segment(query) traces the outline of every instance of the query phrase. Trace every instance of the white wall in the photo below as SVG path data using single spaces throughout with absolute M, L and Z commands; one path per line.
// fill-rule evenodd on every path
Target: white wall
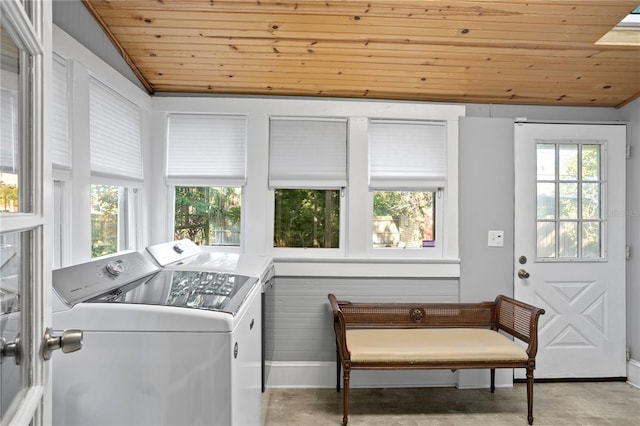
M 461 237 L 460 254 L 461 258 L 460 293 L 460 301 L 469 302 L 483 300 L 492 300 L 499 294 L 513 295 L 513 244 L 514 222 L 514 173 L 513 150 L 514 126 L 513 119 L 504 118 L 465 117 L 460 120 L 460 233 Z M 504 230 L 504 247 L 487 247 L 488 230 Z
M 627 226 L 628 244 L 631 248 L 631 257 L 627 265 L 627 343 L 630 349 L 630 358 L 627 375 L 629 382 L 640 388 L 640 98 L 620 109 L 620 119 L 629 122 L 627 129 L 627 139 L 632 151 L 631 158 L 628 163 L 627 174 Z

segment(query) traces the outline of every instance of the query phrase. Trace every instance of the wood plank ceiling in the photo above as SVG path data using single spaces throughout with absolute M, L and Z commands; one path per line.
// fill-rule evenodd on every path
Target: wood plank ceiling
M 619 107 L 640 96 L 640 46 L 596 45 L 597 41 L 638 5 L 639 1 L 590 0 L 574 1 L 528 0 L 451 1 L 425 0 L 314 1 L 306 0 L 82 0 L 104 29 L 150 93 L 162 92 L 310 96 L 482 103 Z

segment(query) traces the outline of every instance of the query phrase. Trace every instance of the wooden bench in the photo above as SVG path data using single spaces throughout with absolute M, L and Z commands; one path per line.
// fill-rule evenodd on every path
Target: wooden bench
M 340 391 L 340 369 L 343 368 L 343 426 L 348 423 L 349 387 L 351 370 L 367 369 L 378 370 L 417 369 L 490 369 L 490 391 L 495 392 L 495 368 L 526 368 L 528 423 L 533 424 L 533 374 L 537 349 L 537 330 L 539 317 L 545 311 L 500 294 L 493 302 L 467 303 L 352 303 L 348 301 L 338 301 L 332 293 L 328 297 L 332 309 L 337 349 L 337 391 Z M 513 341 L 511 336 L 527 343 L 526 349 Z

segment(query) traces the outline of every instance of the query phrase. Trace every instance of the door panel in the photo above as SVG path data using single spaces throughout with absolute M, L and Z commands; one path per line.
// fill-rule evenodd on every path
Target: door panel
M 546 309 L 539 326 L 539 344 L 535 375 L 539 378 L 567 378 L 622 377 L 626 375 L 625 296 L 625 178 L 626 129 L 624 125 L 594 125 L 518 123 L 515 129 L 515 231 L 514 294 L 516 298 Z
M 46 69 L 44 62 L 50 58 L 50 44 L 45 48 L 45 40 L 50 43 L 51 21 L 51 2 L 5 0 L 0 2 L 1 28 L 0 107 L 0 335 L 2 342 L 0 372 L 0 423 L 5 424 L 31 424 L 36 426 L 48 422 L 42 407 L 50 404 L 50 393 L 45 392 L 47 385 L 47 369 L 40 351 L 46 314 L 50 309 L 44 305 L 48 299 L 43 290 L 50 285 L 50 256 L 44 249 L 49 232 L 45 216 L 49 210 L 43 175 L 52 169 L 47 164 L 48 157 L 43 143 L 46 109 L 43 101 Z

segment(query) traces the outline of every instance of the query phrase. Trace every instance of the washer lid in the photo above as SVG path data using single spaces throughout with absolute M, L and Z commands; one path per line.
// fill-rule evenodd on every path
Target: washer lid
M 118 288 L 93 298 L 87 302 L 102 303 L 108 302 L 119 303 L 157 305 L 218 311 L 236 314 L 254 285 L 258 282 L 258 278 L 208 271 L 185 271 L 163 270 L 148 280 L 139 284 L 134 288 Z

